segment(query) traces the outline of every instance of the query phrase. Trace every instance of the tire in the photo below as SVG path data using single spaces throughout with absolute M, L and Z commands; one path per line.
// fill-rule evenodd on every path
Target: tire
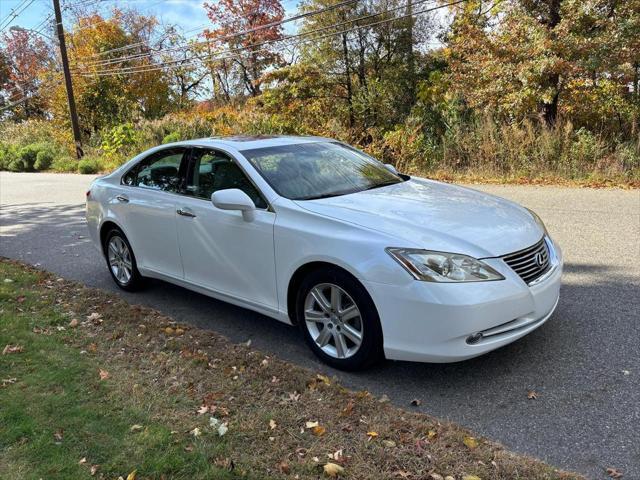
M 296 321 L 301 330 L 305 340 L 311 349 L 323 362 L 337 369 L 351 371 L 366 369 L 383 358 L 383 336 L 378 313 L 372 300 L 365 288 L 352 276 L 337 267 L 312 271 L 301 283 L 297 291 L 295 307 Z M 352 310 L 354 305 L 357 311 Z
M 113 228 L 106 234 L 103 246 L 104 254 L 108 269 L 116 285 L 122 289 L 131 292 L 139 290 L 144 285 L 144 279 L 139 273 L 134 253 L 128 240 L 122 231 L 117 228 Z

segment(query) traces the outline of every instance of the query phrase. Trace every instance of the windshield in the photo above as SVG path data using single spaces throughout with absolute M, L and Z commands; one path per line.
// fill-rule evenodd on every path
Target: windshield
M 402 178 L 389 170 L 376 160 L 356 150 L 341 144 L 332 142 L 321 142 L 276 146 L 243 151 L 244 155 L 279 195 L 295 200 L 307 200 L 347 194 L 402 182 Z

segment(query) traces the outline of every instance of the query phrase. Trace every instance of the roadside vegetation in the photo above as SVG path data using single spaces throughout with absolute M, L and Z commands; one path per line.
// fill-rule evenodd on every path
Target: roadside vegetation
M 54 45 L 29 30 L 12 27 L 0 38 L 0 169 L 19 171 L 66 171 L 86 173 L 109 171 L 143 149 L 163 143 L 206 136 L 237 134 L 293 134 L 329 136 L 351 143 L 406 172 L 453 180 L 569 183 L 640 187 L 640 0 L 575 0 L 509 1 L 467 0 L 451 4 L 414 2 L 412 17 L 403 1 L 350 2 L 300 20 L 293 40 L 280 22 L 287 16 L 279 0 L 225 0 L 202 5 L 211 26 L 190 36 L 174 25 L 161 25 L 157 19 L 131 7 L 106 13 L 90 2 L 67 12 L 69 53 L 85 154 L 81 161 L 75 159 L 65 93 Z M 300 3 L 300 12 L 313 12 L 337 3 L 330 0 L 306 0 Z
M 276 478 L 315 479 L 320 478 L 465 480 L 510 479 L 576 479 L 581 477 L 557 470 L 541 462 L 506 451 L 503 447 L 450 423 L 400 409 L 366 391 L 354 392 L 343 388 L 332 379 L 255 351 L 245 344 L 234 345 L 217 334 L 180 324 L 152 309 L 129 305 L 114 295 L 73 283 L 12 261 L 0 260 L 0 405 L 0 478 L 190 478 Z

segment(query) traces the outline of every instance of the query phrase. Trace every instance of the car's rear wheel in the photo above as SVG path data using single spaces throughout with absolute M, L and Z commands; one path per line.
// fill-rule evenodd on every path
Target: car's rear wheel
M 135 257 L 132 248 L 123 232 L 116 228 L 114 228 L 106 234 L 103 247 L 110 274 L 117 285 L 121 288 L 128 291 L 134 291 L 139 289 L 143 283 L 143 278 L 138 271 Z
M 302 331 L 306 341 L 317 356 L 333 367 L 345 370 L 358 370 L 370 366 L 382 357 L 382 332 L 377 311 L 370 297 L 362 285 L 348 273 L 338 269 L 315 270 L 303 280 L 298 291 L 296 305 L 296 320 Z

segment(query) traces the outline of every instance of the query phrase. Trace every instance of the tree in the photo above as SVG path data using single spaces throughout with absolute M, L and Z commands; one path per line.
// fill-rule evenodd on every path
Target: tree
M 158 58 L 153 51 L 167 38 L 160 35 L 157 43 L 153 41 L 158 23 L 154 17 L 142 15 L 134 11 L 114 9 L 110 18 L 105 18 L 96 13 L 80 14 L 73 28 L 68 32 L 69 58 L 72 68 L 74 89 L 80 123 L 85 135 L 89 135 L 105 127 L 142 118 L 157 118 L 174 109 L 168 73 L 157 67 Z M 56 119 L 62 122 L 67 122 L 65 92 L 60 86 L 54 93 L 52 111 Z
M 18 121 L 30 118 L 44 118 L 47 113 L 47 100 L 40 90 L 44 81 L 43 74 L 53 67 L 53 56 L 50 47 L 36 34 L 19 27 L 13 27 L 2 36 L 2 44 L 0 48 L 0 96 L 4 104 L 8 106 L 14 120 Z
M 637 118 L 637 107 L 632 113 L 631 88 L 634 73 L 633 66 L 640 62 L 640 2 L 636 0 L 514 0 L 492 3 L 481 0 L 472 0 L 454 8 L 455 17 L 448 40 L 451 81 L 471 107 L 496 114 L 505 119 L 520 119 L 537 112 L 547 126 L 553 126 L 559 114 L 567 114 L 581 124 L 607 123 L 607 115 L 619 120 Z M 601 114 L 597 120 L 581 106 L 591 109 L 596 105 Z M 584 98 L 592 98 L 594 102 L 586 102 Z
M 240 92 L 245 89 L 251 96 L 258 96 L 261 92 L 261 77 L 266 70 L 279 64 L 281 59 L 277 49 L 270 43 L 283 38 L 282 26 L 274 23 L 280 22 L 284 17 L 284 10 L 279 0 L 222 0 L 215 3 L 205 3 L 204 7 L 210 20 L 212 21 L 214 28 L 205 32 L 205 36 L 211 43 L 212 49 L 211 54 L 215 56 L 216 50 L 233 52 L 233 59 L 228 63 L 222 63 L 225 75 L 235 75 L 236 84 L 241 86 Z M 229 67 L 230 62 L 234 67 L 233 72 Z M 212 81 L 220 80 L 212 75 Z M 228 52 L 222 56 L 229 56 Z M 229 85 L 228 78 L 225 83 Z

